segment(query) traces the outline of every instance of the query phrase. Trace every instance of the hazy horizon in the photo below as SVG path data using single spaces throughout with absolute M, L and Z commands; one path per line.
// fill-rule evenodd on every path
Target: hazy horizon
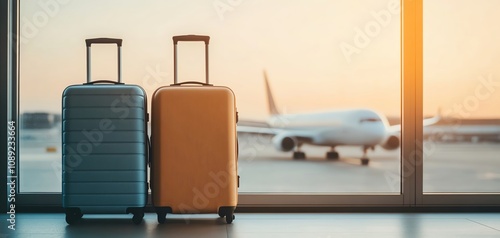
M 281 111 L 295 113 L 348 108 L 370 108 L 390 116 L 399 116 L 401 104 L 400 59 L 400 15 L 393 13 L 400 1 L 390 0 L 324 1 L 243 1 L 201 0 L 185 2 L 152 0 L 146 1 L 70 1 L 48 5 L 38 1 L 21 1 L 21 42 L 20 62 L 21 112 L 43 111 L 60 112 L 62 91 L 69 85 L 82 83 L 86 80 L 84 38 L 109 37 L 123 38 L 122 57 L 124 83 L 142 85 L 150 100 L 156 88 L 170 84 L 173 80 L 173 53 L 171 36 L 183 34 L 205 34 L 211 36 L 210 51 L 210 77 L 212 83 L 229 87 L 236 93 L 238 110 L 242 119 L 263 119 L 268 113 L 262 70 L 267 71 L 276 102 Z M 500 96 L 496 84 L 480 91 L 489 93 L 488 97 L 478 97 L 476 88 L 484 84 L 484 79 L 500 83 L 500 29 L 494 31 L 494 24 L 500 20 L 494 9 L 500 9 L 500 1 L 459 1 L 442 0 L 438 1 L 424 1 L 424 115 L 434 115 L 440 107 L 444 111 L 453 111 L 457 104 L 468 110 L 460 115 L 469 118 L 500 118 L 500 112 L 496 109 Z M 180 81 L 204 79 L 203 44 L 179 44 Z M 93 78 L 114 79 L 116 74 L 116 46 L 92 46 Z

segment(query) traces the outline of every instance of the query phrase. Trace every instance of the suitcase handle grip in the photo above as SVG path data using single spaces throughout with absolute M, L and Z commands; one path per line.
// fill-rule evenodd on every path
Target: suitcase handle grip
M 101 83 L 119 84 L 125 84 L 121 82 L 119 82 L 108 80 L 96 80 L 98 81 L 93 81 L 85 83 L 83 84 L 85 85 L 89 85 Z
M 186 84 L 197 84 L 205 86 L 214 86 L 211 84 L 195 81 L 186 81 L 184 82 L 172 84 L 169 86 L 180 86 Z
M 206 45 L 207 44 L 209 43 L 210 38 L 209 36 L 199 35 L 181 35 L 177 36 L 173 36 L 174 45 L 175 43 L 176 45 L 178 41 L 204 41 Z
M 93 44 L 117 44 L 118 47 L 121 47 L 122 45 L 122 39 L 108 38 L 95 38 L 91 39 L 85 39 L 87 47 L 90 47 L 92 43 Z
M 91 45 L 94 44 L 116 44 L 118 49 L 117 60 L 118 64 L 118 68 L 117 72 L 118 78 L 118 83 L 121 83 L 121 53 L 122 39 L 108 38 L 94 38 L 92 39 L 87 39 L 85 40 L 87 48 L 87 83 L 85 84 L 91 84 Z
M 174 85 L 178 85 L 177 64 L 177 42 L 180 41 L 204 41 L 205 43 L 205 84 L 209 85 L 209 53 L 208 46 L 210 38 L 210 36 L 198 35 L 182 35 L 178 36 L 174 36 L 172 37 L 174 44 Z

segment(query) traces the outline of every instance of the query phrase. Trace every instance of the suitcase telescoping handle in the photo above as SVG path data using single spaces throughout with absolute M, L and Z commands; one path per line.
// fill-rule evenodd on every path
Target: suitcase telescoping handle
M 174 50 L 174 84 L 171 85 L 173 86 L 177 86 L 185 84 L 199 84 L 207 86 L 211 86 L 211 84 L 209 84 L 209 54 L 208 47 L 210 39 L 210 37 L 209 36 L 199 35 L 180 35 L 178 36 L 173 36 Z M 177 63 L 177 43 L 180 41 L 203 41 L 205 44 L 205 68 L 206 82 L 204 83 L 200 82 L 190 81 L 179 83 L 178 84 Z
M 103 83 L 107 83 L 122 84 L 121 81 L 121 53 L 122 39 L 108 38 L 95 38 L 91 39 L 85 39 L 87 50 L 87 84 Z M 93 44 L 116 44 L 118 49 L 118 56 L 117 54 L 118 60 L 118 82 L 106 80 L 91 81 L 91 45 Z

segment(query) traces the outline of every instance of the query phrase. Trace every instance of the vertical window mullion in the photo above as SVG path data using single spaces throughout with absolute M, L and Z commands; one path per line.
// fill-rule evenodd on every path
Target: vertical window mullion
M 402 0 L 401 4 L 402 8 L 402 27 L 401 31 L 402 53 L 402 95 L 403 99 L 402 108 L 402 169 L 401 173 L 402 179 L 402 190 L 404 197 L 404 206 L 413 206 L 421 203 L 422 197 L 422 160 L 423 156 L 422 151 L 422 122 L 423 118 L 422 105 L 422 27 L 423 22 L 422 0 Z

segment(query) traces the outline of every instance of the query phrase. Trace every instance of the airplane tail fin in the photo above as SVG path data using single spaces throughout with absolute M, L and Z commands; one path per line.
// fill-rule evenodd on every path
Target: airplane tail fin
M 280 114 L 276 106 L 271 90 L 268 80 L 267 72 L 264 69 L 264 78 L 266 87 L 266 91 L 268 102 L 269 111 L 271 115 L 278 115 Z

